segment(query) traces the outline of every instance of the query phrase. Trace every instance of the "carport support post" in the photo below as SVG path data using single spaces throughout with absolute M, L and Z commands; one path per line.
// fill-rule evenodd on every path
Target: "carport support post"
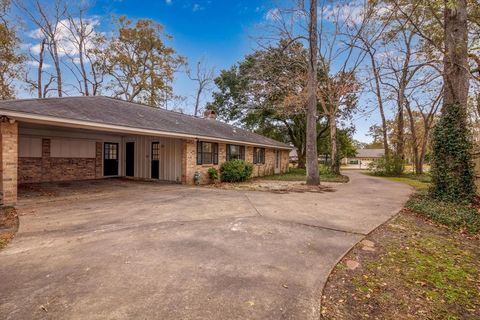
M 17 185 L 18 163 L 18 123 L 14 120 L 4 116 L 0 117 L 0 198 L 0 206 L 12 206 L 16 204 L 17 200 Z

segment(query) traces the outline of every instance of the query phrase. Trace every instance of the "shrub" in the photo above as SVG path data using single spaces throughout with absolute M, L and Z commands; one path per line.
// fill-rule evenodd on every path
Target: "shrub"
M 319 164 L 319 174 L 322 175 L 331 175 L 332 173 L 331 166 L 330 166 L 326 164 Z
M 247 180 L 251 175 L 253 171 L 253 165 L 244 161 L 239 159 L 229 160 L 222 164 L 220 168 L 221 176 L 222 181 L 227 182 L 239 182 Z
M 404 169 L 404 162 L 401 158 L 393 156 L 389 160 L 384 156 L 371 162 L 370 162 L 368 166 L 368 170 L 372 172 L 372 174 L 379 176 L 402 176 Z
M 213 167 L 212 167 L 208 169 L 208 173 L 209 177 L 212 181 L 214 181 L 218 180 L 219 176 L 219 173 L 217 169 Z
M 475 178 L 473 164 L 471 155 L 472 149 L 472 144 L 469 130 L 466 119 L 466 112 L 464 108 L 458 104 L 446 105 L 440 119 L 432 131 L 432 157 L 431 168 L 432 182 L 431 195 L 440 200 L 456 202 L 471 202 L 475 195 Z

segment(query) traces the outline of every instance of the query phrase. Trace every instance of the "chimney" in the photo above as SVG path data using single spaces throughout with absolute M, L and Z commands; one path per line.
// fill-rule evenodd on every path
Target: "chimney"
M 205 110 L 204 114 L 204 118 L 207 119 L 216 120 L 217 115 L 215 111 L 211 110 Z

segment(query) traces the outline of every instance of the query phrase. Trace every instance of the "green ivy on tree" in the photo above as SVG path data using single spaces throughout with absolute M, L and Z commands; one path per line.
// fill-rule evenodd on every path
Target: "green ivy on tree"
M 432 132 L 432 159 L 431 166 L 432 182 L 431 195 L 435 198 L 446 201 L 455 202 L 471 202 L 474 198 L 476 189 L 475 182 L 475 174 L 471 155 L 472 149 L 472 143 L 466 121 L 466 116 L 464 108 L 457 104 L 453 104 L 445 106 L 439 121 L 434 128 Z

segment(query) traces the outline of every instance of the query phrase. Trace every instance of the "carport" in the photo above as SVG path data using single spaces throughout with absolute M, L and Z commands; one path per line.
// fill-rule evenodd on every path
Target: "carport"
M 18 126 L 18 183 L 46 182 L 53 181 L 90 179 L 105 177 L 117 177 L 121 176 L 146 179 L 158 179 L 168 181 L 181 182 L 181 168 L 182 140 L 157 136 L 148 136 L 72 128 L 26 123 L 21 122 Z
M 134 179 L 151 179 L 189 184 L 209 182 L 207 171 L 212 167 L 219 168 L 224 161 L 238 158 L 254 163 L 256 176 L 285 172 L 288 168 L 288 154 L 291 146 L 215 120 L 215 112 L 210 111 L 202 118 L 111 98 L 96 96 L 14 100 L 0 101 L 0 206 L 16 205 L 18 184 L 75 180 L 100 179 L 112 177 L 128 177 Z M 201 178 L 195 181 L 198 172 Z

